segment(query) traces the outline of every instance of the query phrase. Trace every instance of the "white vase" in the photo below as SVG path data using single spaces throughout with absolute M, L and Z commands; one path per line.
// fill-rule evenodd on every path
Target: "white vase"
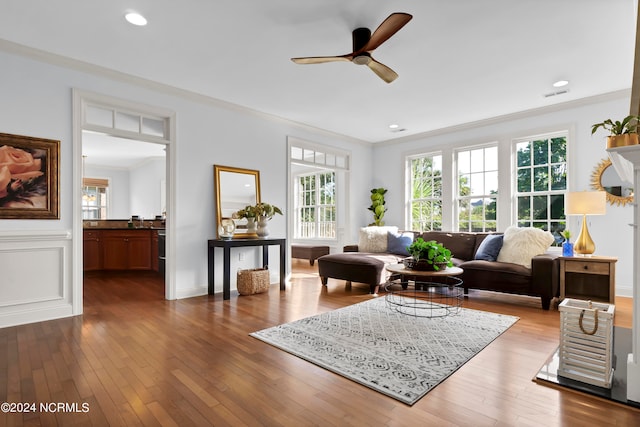
M 246 218 L 247 220 L 247 233 L 250 234 L 256 234 L 257 232 L 256 226 L 256 222 L 255 218 L 251 217 L 250 218 Z
M 262 216 L 258 217 L 258 224 L 257 233 L 258 237 L 266 237 L 269 235 L 269 231 L 267 227 L 268 225 L 269 218 L 266 216 Z

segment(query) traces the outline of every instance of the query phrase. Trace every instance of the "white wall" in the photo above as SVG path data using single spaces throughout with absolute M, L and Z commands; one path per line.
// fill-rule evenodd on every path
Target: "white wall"
M 42 59 L 3 50 L 0 54 L 3 75 L 0 81 L 0 122 L 2 132 L 60 140 L 60 220 L 0 220 L 0 232 L 42 231 L 62 230 L 73 233 L 73 197 L 80 197 L 80 179 L 72 176 L 73 160 L 72 88 L 96 93 L 165 109 L 176 113 L 176 211 L 170 220 L 175 224 L 175 259 L 171 260 L 175 269 L 176 295 L 180 297 L 205 294 L 207 287 L 207 240 L 215 237 L 214 215 L 213 163 L 260 170 L 262 199 L 279 206 L 287 206 L 287 161 L 286 144 L 288 135 L 352 151 L 352 175 L 350 193 L 355 196 L 352 223 L 357 225 L 365 221 L 367 194 L 371 179 L 371 146 L 213 100 L 161 87 L 155 84 L 111 74 L 107 77 L 99 71 L 67 68 L 67 62 L 48 56 Z M 278 216 L 270 222 L 271 236 L 287 236 L 286 219 Z M 251 250 L 243 263 L 235 257 L 231 269 L 254 267 L 253 261 L 258 251 Z M 65 271 L 74 271 L 81 259 L 72 259 L 68 250 L 64 257 Z M 39 297 L 36 284 L 24 283 L 25 288 L 33 287 L 32 299 L 36 301 Z M 221 275 L 217 274 L 215 285 L 217 293 L 222 291 Z M 45 320 L 50 315 L 31 316 L 32 321 Z M 29 310 L 28 302 L 19 307 L 23 314 Z M 81 307 L 81 298 L 75 294 L 75 306 Z M 278 274 L 277 263 L 271 266 L 274 277 Z M 24 317 L 15 315 L 15 323 L 23 322 Z M 66 274 L 65 289 L 73 278 Z M 82 235 L 71 235 L 75 243 Z M 221 263 L 217 261 L 216 270 L 221 273 Z M 9 317 L 1 326 L 12 324 Z M 76 289 L 82 284 L 74 283 L 71 289 Z M 72 314 L 79 314 L 81 309 L 75 308 Z M 71 307 L 74 301 L 64 300 Z M 274 247 L 273 260 L 278 257 Z
M 389 209 L 385 217 L 387 223 L 406 227 L 404 215 L 405 191 L 403 168 L 406 154 L 441 150 L 446 155 L 451 156 L 455 148 L 470 145 L 498 141 L 502 157 L 513 139 L 551 131 L 566 130 L 570 132 L 568 146 L 569 154 L 569 191 L 590 190 L 591 174 L 599 162 L 606 157 L 604 132 L 591 137 L 591 125 L 607 118 L 620 118 L 629 114 L 630 93 L 622 92 L 592 99 L 587 102 L 578 102 L 565 105 L 563 109 L 554 107 L 552 111 L 513 115 L 507 118 L 435 133 L 416 140 L 402 140 L 376 145 L 373 155 L 373 186 L 387 187 L 386 201 Z M 630 204 L 625 207 L 607 205 L 607 215 L 588 217 L 590 232 L 597 246 L 595 254 L 619 257 L 616 270 L 616 294 L 630 296 L 632 287 L 632 229 L 627 225 L 633 222 L 633 209 Z M 511 173 L 502 173 L 500 177 L 500 192 L 511 187 L 512 179 Z M 581 218 L 569 217 L 569 228 L 576 237 L 580 231 Z M 498 219 L 502 231 L 514 221 L 511 217 Z
M 139 216 L 146 219 L 152 219 L 157 215 L 161 215 L 166 208 L 162 202 L 163 200 L 161 196 L 163 188 L 162 184 L 166 177 L 166 158 L 150 158 L 133 168 L 129 173 L 130 181 L 129 179 L 130 189 L 129 193 L 130 199 L 130 214 Z

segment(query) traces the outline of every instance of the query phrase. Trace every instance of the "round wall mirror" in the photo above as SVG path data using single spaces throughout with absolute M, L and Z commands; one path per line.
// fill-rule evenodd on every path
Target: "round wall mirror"
M 596 167 L 592 174 L 591 186 L 594 190 L 605 191 L 607 200 L 612 205 L 625 205 L 633 202 L 634 192 L 633 188 L 619 177 L 614 167 L 609 159 L 603 159 Z

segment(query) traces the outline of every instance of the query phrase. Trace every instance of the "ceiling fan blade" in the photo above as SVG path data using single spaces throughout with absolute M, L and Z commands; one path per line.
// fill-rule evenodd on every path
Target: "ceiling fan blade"
M 398 74 L 390 68 L 383 64 L 371 58 L 371 59 L 367 65 L 372 71 L 387 83 L 393 82 L 398 76 Z
M 374 32 L 369 40 L 361 50 L 362 51 L 373 51 L 397 32 L 412 19 L 412 15 L 405 13 L 393 13 L 383 21 L 380 25 Z
M 329 62 L 344 61 L 351 61 L 353 55 L 349 54 L 350 55 L 336 56 L 314 57 L 309 57 L 291 58 L 292 61 L 297 64 L 316 64 Z

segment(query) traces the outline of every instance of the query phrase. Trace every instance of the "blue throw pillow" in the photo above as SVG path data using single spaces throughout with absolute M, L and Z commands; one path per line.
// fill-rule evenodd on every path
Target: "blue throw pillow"
M 481 243 L 476 253 L 475 258 L 477 260 L 496 261 L 503 244 L 503 235 L 488 235 Z
M 398 233 L 388 232 L 387 237 L 387 252 L 399 255 L 404 255 L 408 256 L 409 254 L 406 248 L 413 243 L 414 234 L 411 232 Z

